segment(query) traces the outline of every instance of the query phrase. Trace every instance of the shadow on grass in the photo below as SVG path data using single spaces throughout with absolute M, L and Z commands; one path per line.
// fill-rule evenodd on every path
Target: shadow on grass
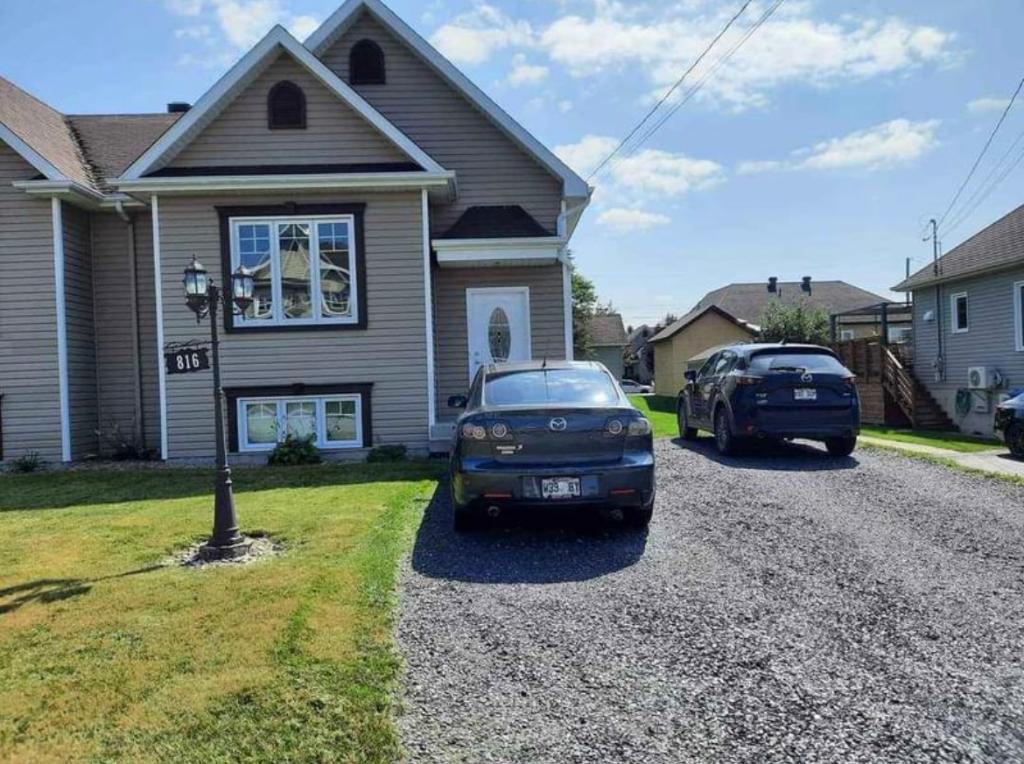
M 699 437 L 694 440 L 673 439 L 672 443 L 682 448 L 688 449 L 724 466 L 740 469 L 804 472 L 846 470 L 858 467 L 860 462 L 853 456 L 845 457 L 833 457 L 821 446 L 800 442 L 774 441 L 754 441 L 743 444 L 737 454 L 723 457 L 718 451 L 713 437 Z
M 137 469 L 95 469 L 26 475 L 0 475 L 0 512 L 24 510 L 59 509 L 77 506 L 163 500 L 205 496 L 212 497 L 215 474 L 211 469 L 141 467 Z M 439 478 L 445 465 L 436 461 L 416 460 L 391 464 L 329 464 L 295 467 L 243 467 L 233 469 L 234 490 L 238 493 L 286 488 L 309 488 L 382 482 L 413 481 Z
M 88 593 L 95 583 L 147 573 L 165 567 L 161 565 L 154 565 L 121 573 L 88 579 L 68 578 L 42 579 L 6 587 L 0 590 L 0 615 L 12 612 L 29 603 L 49 604 L 62 601 Z
M 509 510 L 472 533 L 456 533 L 453 528 L 449 489 L 443 481 L 437 488 L 418 529 L 412 554 L 412 566 L 418 573 L 433 578 L 490 584 L 519 583 L 550 583 L 588 580 L 629 567 L 641 558 L 646 547 L 647 533 L 627 528 L 595 510 L 562 508 Z

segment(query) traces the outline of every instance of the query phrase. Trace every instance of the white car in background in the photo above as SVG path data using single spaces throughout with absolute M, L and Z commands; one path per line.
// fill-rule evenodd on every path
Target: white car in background
M 627 394 L 634 395 L 639 394 L 644 395 L 653 393 L 653 387 L 650 385 L 640 383 L 633 380 L 625 379 L 620 380 L 620 385 L 623 391 Z

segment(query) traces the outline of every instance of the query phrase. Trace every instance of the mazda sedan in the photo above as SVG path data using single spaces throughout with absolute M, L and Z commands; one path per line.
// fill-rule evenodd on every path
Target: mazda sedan
M 567 505 L 602 508 L 638 527 L 646 527 L 652 516 L 654 501 L 654 461 L 652 431 L 649 421 L 633 407 L 608 370 L 597 362 L 538 361 L 481 366 L 467 396 L 452 396 L 447 405 L 466 409 L 458 419 L 449 469 L 455 529 L 465 531 L 487 516 L 496 517 L 509 506 L 544 508 Z

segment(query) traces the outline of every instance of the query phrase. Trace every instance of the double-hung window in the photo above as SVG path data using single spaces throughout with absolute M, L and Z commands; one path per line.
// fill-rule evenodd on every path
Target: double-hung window
M 1015 345 L 1017 351 L 1024 351 L 1024 281 L 1014 282 L 1013 289 L 1014 314 L 1015 324 Z
M 969 329 L 969 311 L 968 296 L 966 292 L 951 295 L 951 325 L 953 333 L 966 333 Z
M 245 329 L 250 327 L 354 324 L 360 322 L 359 309 L 355 225 L 353 215 L 260 218 L 236 217 L 230 220 L 232 271 L 242 265 L 254 274 L 254 300 L 244 315 L 235 319 L 234 326 Z
M 363 446 L 362 417 L 362 398 L 357 394 L 312 397 L 262 398 L 241 398 L 237 400 L 238 443 L 240 451 L 258 451 L 271 449 L 288 435 L 300 438 L 311 438 L 317 447 L 323 449 L 357 448 Z

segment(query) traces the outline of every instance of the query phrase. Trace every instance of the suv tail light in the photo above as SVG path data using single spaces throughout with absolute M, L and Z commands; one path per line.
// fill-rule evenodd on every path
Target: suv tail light
M 749 375 L 741 375 L 736 378 L 737 384 L 741 386 L 754 386 L 760 384 L 763 380 L 763 378 L 759 376 Z

